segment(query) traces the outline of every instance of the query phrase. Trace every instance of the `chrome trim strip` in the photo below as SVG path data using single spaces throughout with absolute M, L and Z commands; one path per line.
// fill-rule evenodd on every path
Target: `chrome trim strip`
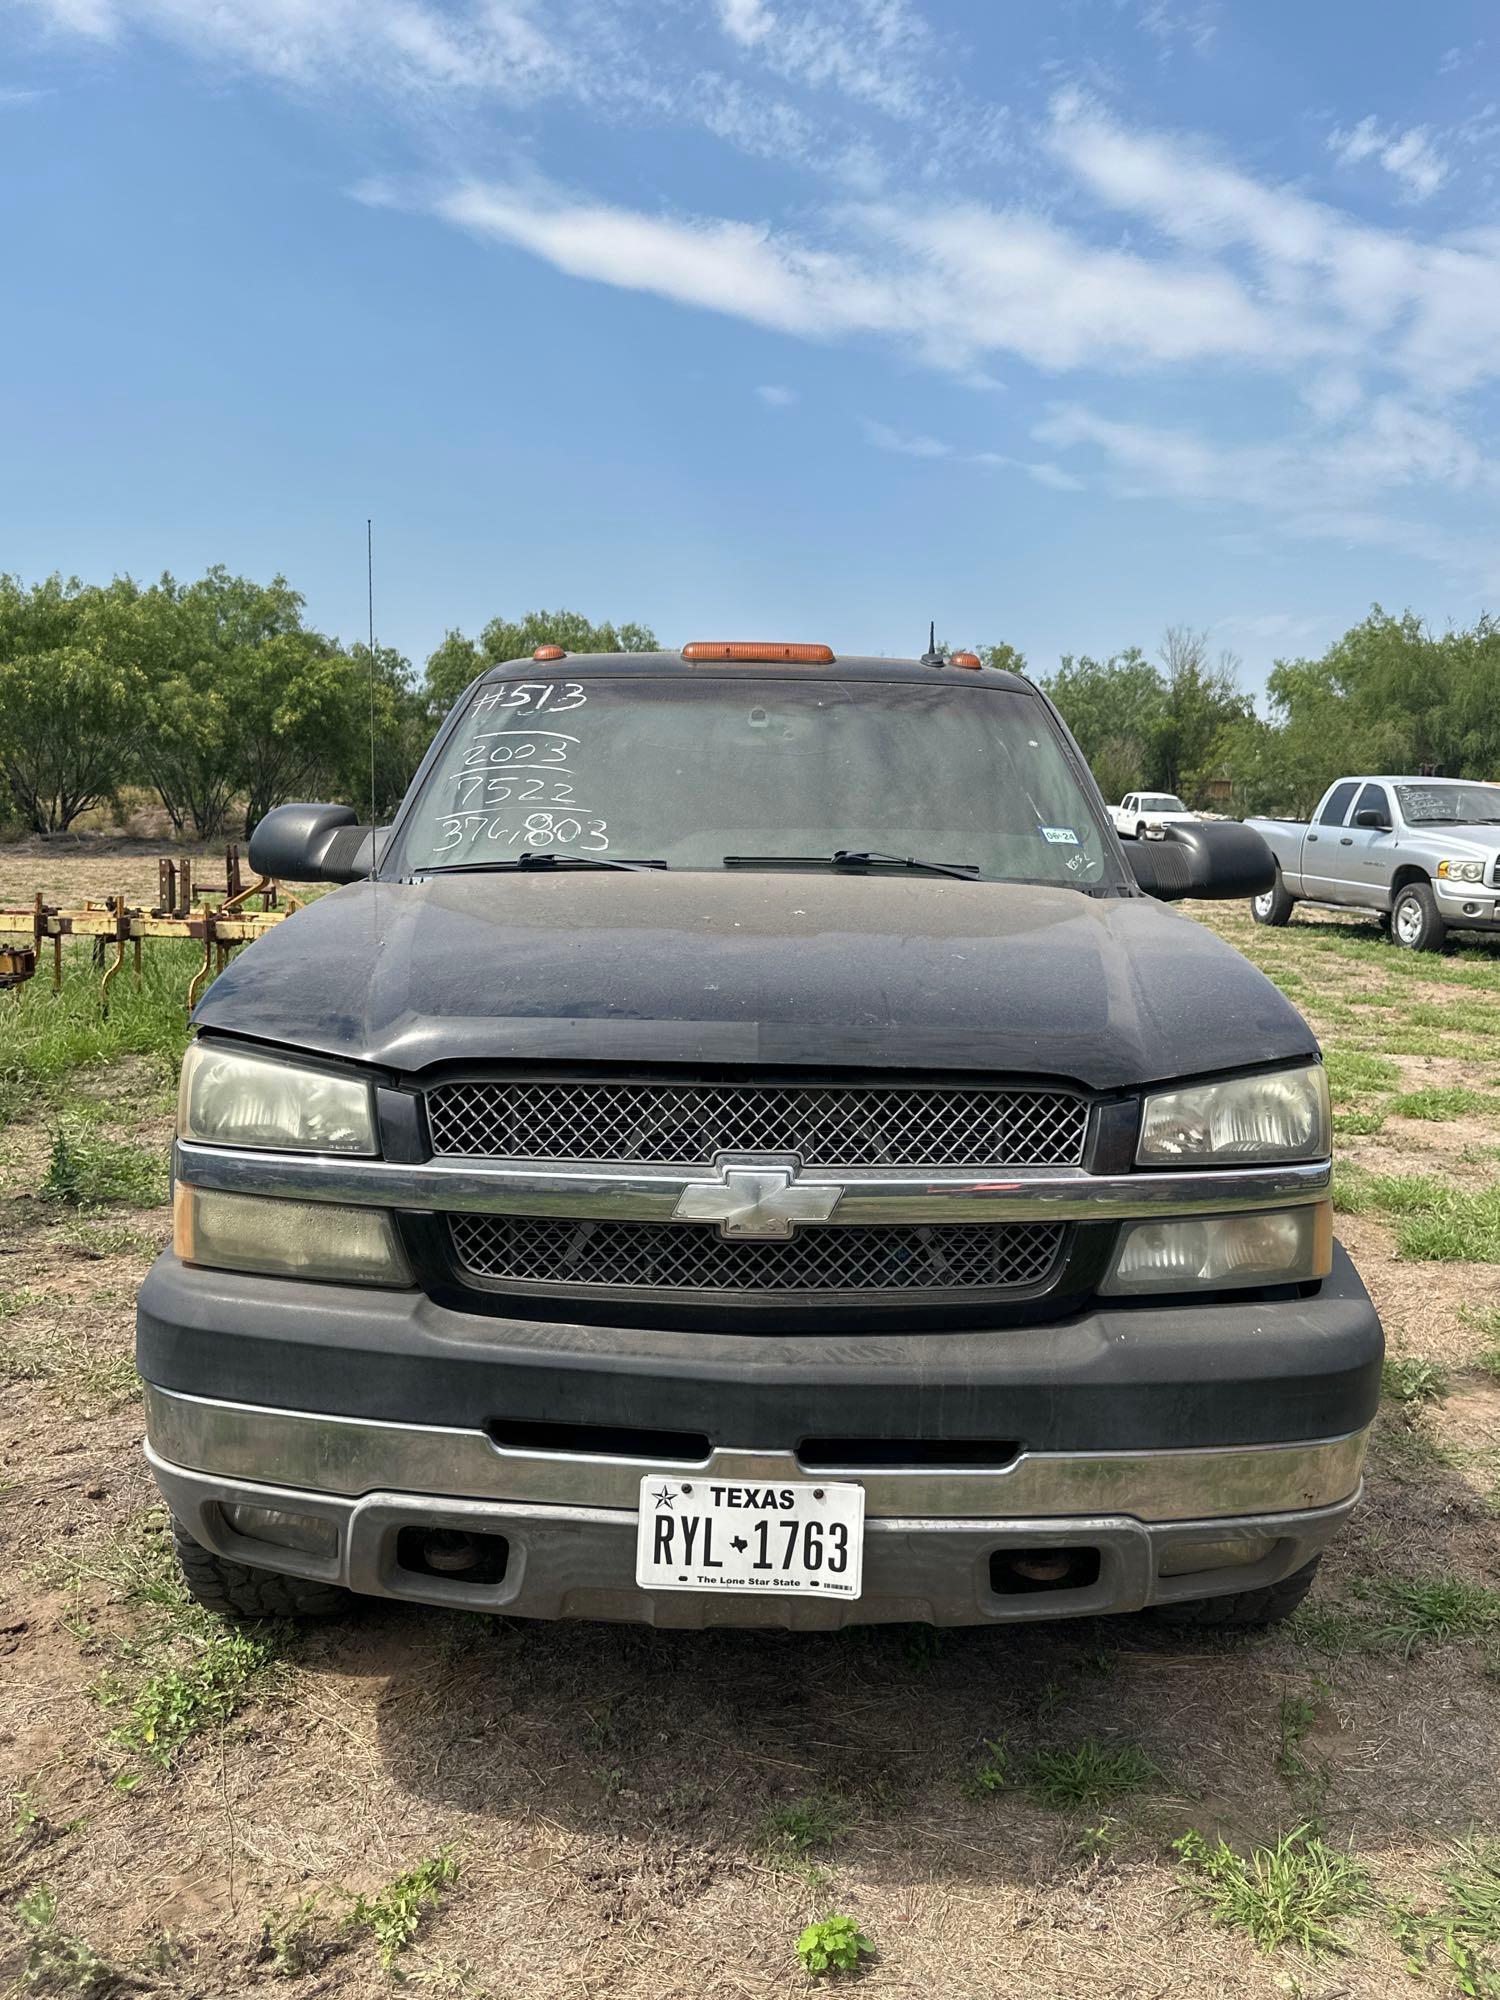
M 718 1449 L 705 1461 L 669 1461 L 501 1448 L 480 1430 L 412 1425 L 230 1403 L 145 1386 L 149 1444 L 162 1460 L 196 1471 L 343 1496 L 394 1490 L 457 1498 L 635 1510 L 641 1477 L 689 1470 L 733 1483 L 848 1477 L 864 1485 L 871 1518 L 1041 1516 L 1111 1511 L 1149 1522 L 1325 1507 L 1357 1491 L 1368 1432 L 1288 1445 L 1090 1453 L 1025 1452 L 1001 1468 L 803 1469 L 792 1452 Z
M 195 1187 L 276 1197 L 418 1210 L 672 1222 L 685 1189 L 713 1177 L 713 1168 L 436 1160 L 421 1164 L 212 1146 L 178 1140 L 174 1148 L 175 1178 Z M 1230 1213 L 1316 1201 L 1326 1196 L 1332 1179 L 1329 1161 L 1095 1176 L 1081 1169 L 1003 1170 L 987 1175 L 968 1169 L 807 1169 L 796 1178 L 798 1188 L 838 1187 L 843 1195 L 825 1228 L 842 1224 L 1107 1220 L 1202 1213 Z

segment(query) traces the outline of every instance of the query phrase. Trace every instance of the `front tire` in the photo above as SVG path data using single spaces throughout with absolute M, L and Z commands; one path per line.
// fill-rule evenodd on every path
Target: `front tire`
M 1391 939 L 1399 948 L 1422 952 L 1430 952 L 1440 950 L 1447 936 L 1447 926 L 1438 909 L 1430 884 L 1424 880 L 1410 882 L 1397 893 L 1391 912 Z
M 177 1558 L 189 1594 L 207 1609 L 236 1620 L 330 1618 L 348 1613 L 355 1601 L 353 1595 L 341 1587 L 306 1578 L 284 1575 L 233 1561 L 201 1546 L 175 1518 L 172 1529 Z
M 1294 907 L 1294 900 L 1285 889 L 1283 878 L 1278 865 L 1272 887 L 1250 901 L 1252 918 L 1259 924 L 1275 927 L 1284 926 L 1289 920 Z
M 1230 1627 L 1243 1629 L 1268 1626 L 1285 1620 L 1302 1602 L 1310 1590 L 1321 1561 L 1319 1554 L 1302 1568 L 1278 1582 L 1248 1591 L 1202 1599 L 1153 1606 L 1153 1617 L 1165 1624 L 1194 1627 Z
M 1145 840 L 1147 831 L 1145 822 L 1138 822 L 1135 829 L 1135 838 L 1138 840 Z

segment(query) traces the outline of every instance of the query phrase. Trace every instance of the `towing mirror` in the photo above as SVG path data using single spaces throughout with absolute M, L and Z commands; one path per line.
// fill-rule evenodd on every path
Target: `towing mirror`
M 1187 898 L 1232 899 L 1255 897 L 1275 886 L 1276 868 L 1270 848 L 1258 832 L 1237 822 L 1168 822 L 1160 841 L 1127 843 L 1125 850 L 1138 886 L 1148 895 L 1165 902 Z
M 388 837 L 389 829 L 360 824 L 357 813 L 351 807 L 329 804 L 291 803 L 273 809 L 257 824 L 249 842 L 249 862 L 257 874 L 283 880 L 346 883 L 371 876 Z

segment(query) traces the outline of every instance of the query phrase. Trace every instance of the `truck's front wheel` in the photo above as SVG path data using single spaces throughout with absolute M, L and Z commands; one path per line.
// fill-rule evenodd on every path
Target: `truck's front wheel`
M 1284 926 L 1288 922 L 1294 907 L 1294 900 L 1285 889 L 1281 873 L 1278 866 L 1273 887 L 1251 900 L 1251 913 L 1256 923 L 1274 927 Z
M 1287 1618 L 1307 1596 L 1316 1575 L 1322 1556 L 1315 1556 L 1308 1564 L 1278 1582 L 1238 1593 L 1160 1605 L 1154 1608 L 1154 1616 L 1163 1623 L 1197 1627 L 1219 1626 L 1244 1628 L 1271 1625 Z
M 176 1519 L 172 1526 L 177 1557 L 190 1596 L 210 1610 L 235 1619 L 301 1619 L 330 1617 L 346 1613 L 355 1601 L 352 1594 L 339 1586 L 278 1573 L 238 1563 L 201 1546 Z
M 1441 948 L 1447 933 L 1447 926 L 1439 911 L 1430 885 L 1424 880 L 1410 882 L 1398 892 L 1391 911 L 1391 934 L 1393 942 L 1401 948 L 1416 951 L 1435 951 Z

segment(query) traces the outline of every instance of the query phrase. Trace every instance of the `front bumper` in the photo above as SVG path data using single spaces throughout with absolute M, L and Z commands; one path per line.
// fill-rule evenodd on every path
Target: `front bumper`
M 801 1628 L 896 1620 L 955 1624 L 1085 1615 L 1257 1587 L 1299 1569 L 1337 1530 L 1356 1502 L 1366 1430 L 1379 1400 L 1380 1324 L 1346 1256 L 1336 1249 L 1333 1273 L 1315 1295 L 1118 1304 L 1042 1326 L 870 1336 L 661 1332 L 469 1315 L 419 1295 L 208 1273 L 160 1258 L 142 1292 L 137 1325 L 153 1469 L 171 1508 L 201 1542 L 236 1560 L 344 1584 L 358 1592 L 530 1616 L 626 1619 L 675 1626 L 770 1624 Z M 737 1480 L 856 1479 L 866 1488 L 866 1585 L 857 1603 L 640 1592 L 633 1583 L 636 1498 L 643 1475 L 691 1469 Z M 504 1540 L 504 1574 L 490 1583 L 430 1574 L 402 1559 L 403 1531 L 445 1528 Z M 993 1556 L 1057 1546 L 1096 1554 L 1098 1572 L 1076 1588 L 996 1589 Z M 221 1510 L 239 1503 L 307 1514 L 328 1525 L 331 1553 L 317 1556 L 235 1535 Z
M 766 1626 L 805 1630 L 888 1622 L 970 1625 L 1113 1613 L 1271 1583 L 1301 1567 L 1334 1536 L 1358 1501 L 1365 1434 L 1293 1447 L 1191 1454 L 1025 1455 L 1003 1471 L 868 1475 L 864 1587 L 857 1601 L 643 1591 L 634 1584 L 638 1487 L 642 1475 L 690 1470 L 733 1482 L 779 1482 L 810 1474 L 789 1455 L 718 1452 L 704 1467 L 530 1455 L 500 1453 L 482 1434 L 440 1434 L 410 1427 L 343 1425 L 332 1420 L 194 1401 L 148 1392 L 151 1467 L 171 1511 L 201 1543 L 234 1560 L 343 1586 L 361 1594 L 518 1616 L 641 1622 L 665 1627 Z M 392 1470 L 427 1466 L 445 1484 L 617 1490 L 630 1505 L 566 1504 L 394 1490 L 345 1491 L 271 1483 L 231 1470 L 204 1471 L 163 1456 L 158 1443 L 230 1461 L 272 1448 L 279 1433 L 288 1459 L 322 1459 L 326 1482 L 357 1489 L 382 1446 Z M 441 1529 L 503 1543 L 503 1574 L 491 1582 L 433 1573 L 410 1554 L 412 1530 L 421 1538 Z M 247 1504 L 322 1523 L 334 1552 L 313 1555 L 235 1532 L 223 1509 Z M 1085 1551 L 1092 1566 L 1081 1584 L 1019 1590 L 997 1584 L 996 1561 L 1046 1550 Z M 1278 1503 L 1269 1509 L 1158 1520 L 1127 1511 L 1258 1493 Z M 1109 1511 L 1023 1512 L 1048 1497 L 1111 1491 L 1119 1504 Z M 942 1512 L 881 1512 L 903 1500 L 913 1507 L 936 1500 Z M 984 1509 L 976 1517 L 952 1511 L 964 1504 Z M 1288 1506 L 1297 1495 L 1323 1504 Z

